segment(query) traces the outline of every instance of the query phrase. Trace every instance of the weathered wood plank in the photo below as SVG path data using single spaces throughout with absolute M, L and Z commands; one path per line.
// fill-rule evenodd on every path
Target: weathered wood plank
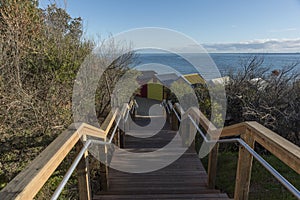
M 117 110 L 108 116 L 100 129 L 83 123 L 77 131 L 74 125 L 64 132 L 55 140 L 22 172 L 0 192 L 0 199 L 32 199 L 48 179 L 65 157 L 78 141 L 82 135 L 86 135 L 99 138 L 105 139 L 111 128 L 117 116 L 119 111 Z M 112 187 L 117 191 L 126 193 L 136 191 L 140 193 L 157 191 L 161 193 L 166 193 L 176 191 L 180 194 L 189 192 L 191 193 L 204 192 L 215 191 L 208 189 L 203 180 L 208 178 L 203 167 L 195 154 L 189 150 L 178 160 L 171 165 L 161 170 L 143 176 L 131 175 L 119 172 L 113 172 L 113 177 L 110 177 L 113 183 Z M 217 139 L 219 133 L 221 137 L 236 136 L 241 135 L 241 137 L 250 147 L 254 148 L 255 141 L 259 143 L 290 167 L 300 174 L 300 148 L 263 126 L 255 122 L 246 122 L 226 127 L 221 130 L 216 128 L 200 111 L 198 108 L 191 108 L 185 112 L 178 103 L 175 107 L 182 119 L 187 119 L 188 114 L 194 118 L 199 120 L 199 124 L 204 128 L 211 139 Z M 247 199 L 248 197 L 252 162 L 253 158 L 246 149 L 240 147 L 237 173 L 235 193 L 235 199 Z M 173 138 L 169 136 L 177 132 L 166 131 L 162 131 L 163 138 L 159 136 L 148 139 L 147 143 L 140 143 L 138 139 L 129 138 L 129 143 L 130 148 L 136 147 L 137 152 L 145 152 L 145 147 L 149 151 L 164 145 Z M 79 166 L 80 170 L 84 176 L 79 177 L 80 190 L 85 192 L 81 192 L 81 199 L 89 199 L 90 197 L 88 182 L 88 171 L 85 158 L 86 154 Z M 208 185 L 213 188 L 216 171 L 217 157 L 217 147 L 215 147 L 209 157 L 209 172 Z M 187 127 L 182 127 L 186 133 L 190 133 L 190 130 L 194 130 L 190 123 Z M 126 105 L 123 108 L 121 114 L 125 115 L 126 111 L 133 105 Z M 108 177 L 108 170 L 106 165 L 104 172 L 106 177 Z M 152 181 L 152 186 L 146 187 L 150 180 Z M 133 146 L 136 142 L 139 146 Z M 123 181 L 119 181 L 120 177 Z
M 213 148 L 209 154 L 208 165 L 208 187 L 211 189 L 215 188 L 216 179 L 217 173 L 217 166 L 218 154 L 219 144 L 217 143 Z
M 191 108 L 185 113 L 179 104 L 174 104 L 181 116 L 189 114 L 198 117 L 200 120 L 199 124 L 200 124 L 202 128 L 206 130 L 207 134 L 213 139 L 217 139 L 219 138 L 214 136 L 227 137 L 245 135 L 246 129 L 251 129 L 253 136 L 251 141 L 246 138 L 250 143 L 250 147 L 254 141 L 254 140 L 258 142 L 274 155 L 299 174 L 300 174 L 300 147 L 293 144 L 277 134 L 267 128 L 256 122 L 244 122 L 220 129 L 215 129 L 215 127 L 201 112 L 198 108 Z M 217 161 L 216 155 L 211 151 L 209 158 L 209 163 L 213 163 Z M 248 185 L 250 178 L 250 173 L 247 169 L 244 175 L 248 174 L 249 175 L 244 177 Z M 252 156 L 247 160 L 252 162 Z M 250 155 L 249 153 L 245 152 L 243 153 L 246 154 Z M 208 179 L 212 178 L 210 175 Z M 251 164 L 250 169 L 251 171 Z
M 107 134 L 106 133 L 105 131 L 101 129 L 90 125 L 85 123 L 83 123 L 80 128 L 79 133 L 79 134 L 84 135 L 90 136 L 98 138 L 105 139 Z
M 65 131 L 56 138 L 39 156 L 35 159 L 3 189 L 0 193 L 0 199 L 25 199 L 23 200 L 31 199 L 35 196 L 44 184 L 52 174 L 66 156 L 78 141 L 80 139 L 80 135 L 73 124 Z
M 109 174 L 110 186 L 108 190 L 101 193 L 103 195 L 100 199 L 113 199 L 132 198 L 132 196 L 125 196 L 127 195 L 134 194 L 134 199 L 143 199 L 143 195 L 150 194 L 149 199 L 163 199 L 165 194 L 173 194 L 168 198 L 175 199 L 186 199 L 187 195 L 204 194 L 204 197 L 209 197 L 209 194 L 217 194 L 210 196 L 214 199 L 223 198 L 228 199 L 227 195 L 220 195 L 219 190 L 209 189 L 207 186 L 207 174 L 198 157 L 194 149 L 191 146 L 181 157 L 168 166 L 157 171 L 146 173 L 127 173 L 111 169 Z M 174 131 L 162 130 L 154 136 L 150 138 L 142 139 L 143 140 L 130 136 L 126 136 L 127 145 L 131 147 L 125 150 L 137 153 L 142 152 L 155 151 L 165 145 L 168 141 L 172 140 L 177 132 Z M 126 156 L 121 155 L 123 161 L 119 164 L 127 164 Z M 169 155 L 170 157 L 178 151 L 171 151 L 165 153 Z M 189 127 L 188 123 L 186 129 L 190 130 L 194 127 Z M 153 160 L 153 162 L 157 161 L 157 158 L 148 158 Z M 145 140 L 149 142 L 141 143 Z M 184 148 L 180 146 L 176 148 Z M 118 158 L 116 161 L 120 161 Z
M 113 116 L 114 112 L 112 111 L 110 111 L 108 115 L 107 115 L 105 119 L 102 123 L 100 127 L 100 129 L 104 130 L 104 132 L 107 128 Z
M 245 133 L 247 125 L 245 125 L 247 124 L 243 122 L 241 123 L 236 124 L 229 126 L 225 127 L 220 130 L 216 130 L 221 132 L 220 137 L 225 137 L 238 136 L 244 133 Z
M 104 122 L 102 123 L 101 128 L 104 132 L 107 135 L 109 132 L 116 118 L 118 113 L 119 113 L 119 111 L 117 108 L 115 111 L 111 111 L 107 117 L 106 118 Z
M 255 141 L 256 141 L 269 151 L 275 156 L 277 157 L 283 162 L 290 167 L 299 174 L 300 174 L 300 147 L 299 147 L 285 139 L 276 133 L 256 122 L 246 122 L 246 123 L 253 133 L 254 135 Z
M 173 110 L 171 113 L 171 122 L 172 130 L 177 131 L 179 126 L 179 121 L 175 113 L 174 112 Z
M 79 200 L 90 200 L 91 198 L 91 188 L 90 184 L 89 167 L 88 155 L 88 151 L 86 151 L 80 161 L 77 167 L 77 172 L 78 186 L 79 196 Z M 78 151 L 79 153 L 83 146 L 83 143 L 79 143 L 81 142 L 77 143 L 76 147 L 77 153 Z M 84 140 L 85 142 L 86 138 L 84 135 Z
M 99 138 L 105 138 L 105 134 L 103 130 L 97 128 L 87 124 L 83 123 L 80 125 L 76 124 L 72 124 L 69 128 L 58 136 L 51 144 L 18 175 L 0 192 L 0 199 L 19 199 L 32 199 L 38 192 L 63 160 L 66 156 L 76 144 L 83 134 Z M 76 131 L 76 129 L 79 125 L 79 127 Z
M 103 199 L 108 200 L 114 200 L 118 199 L 123 200 L 142 199 L 146 199 L 150 200 L 157 199 L 163 199 L 167 200 L 167 199 L 171 200 L 178 199 L 186 199 L 184 200 L 191 199 L 203 199 L 214 200 L 212 199 L 219 200 L 225 199 L 229 200 L 227 196 L 223 194 L 213 193 L 209 193 L 207 194 L 145 194 L 137 196 L 138 195 L 129 194 L 125 195 L 121 195 L 115 194 L 117 195 L 95 196 L 94 198 L 95 200 L 99 200 Z
M 32 199 L 38 192 L 63 160 L 75 145 L 78 141 L 82 135 L 87 135 L 99 138 L 105 139 L 108 133 L 111 128 L 116 117 L 118 112 L 118 108 L 112 116 L 107 118 L 104 124 L 105 130 L 100 129 L 84 123 L 80 124 L 73 124 L 65 131 L 56 138 L 51 144 L 18 175 L 0 192 L 0 199 Z M 79 183 L 81 188 L 86 187 L 86 191 L 87 199 L 90 199 L 90 192 L 88 188 L 87 177 L 83 178 L 81 176 Z M 83 160 L 79 165 L 79 169 L 82 164 L 83 169 L 78 171 L 85 171 L 85 175 L 87 175 L 86 164 L 85 166 Z M 87 156 L 87 153 L 85 153 L 84 160 Z M 82 200 L 85 197 L 81 197 Z
M 236 200 L 246 200 L 248 199 L 250 183 L 251 174 L 253 157 L 244 146 L 240 146 L 239 150 L 238 163 L 236 175 L 235 189 L 234 198 Z M 251 130 L 247 129 L 245 133 L 241 135 L 241 138 L 252 148 L 254 148 L 255 141 L 253 136 Z

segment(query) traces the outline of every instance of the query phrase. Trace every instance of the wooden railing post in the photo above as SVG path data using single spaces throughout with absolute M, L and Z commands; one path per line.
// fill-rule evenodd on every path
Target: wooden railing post
M 116 143 L 119 148 L 121 148 L 121 132 L 120 128 L 117 128 L 117 133 L 116 131 L 117 139 L 117 143 Z
M 238 163 L 236 177 L 235 188 L 234 199 L 237 200 L 247 200 L 249 195 L 249 191 L 251 175 L 253 156 L 242 146 L 240 146 L 239 150 Z M 242 134 L 241 137 L 251 148 L 254 148 L 255 141 L 250 129 L 246 129 L 245 133 Z
M 78 164 L 77 169 L 78 182 L 79 198 L 81 200 L 90 200 L 91 198 L 91 190 L 90 183 L 89 170 L 88 151 L 86 151 Z M 78 152 L 82 149 L 83 145 L 81 141 L 79 141 L 76 147 Z M 83 136 L 83 141 L 86 141 L 86 136 Z
M 176 115 L 174 111 L 172 111 L 171 114 L 171 122 L 172 130 L 177 131 L 179 126 L 179 120 L 178 120 Z
M 107 168 L 105 163 L 100 163 L 100 181 L 101 189 L 102 191 L 106 191 L 108 190 L 108 186 L 107 173 Z
M 107 191 L 109 187 L 108 172 L 109 169 L 108 164 L 108 148 L 106 144 L 104 147 L 104 150 L 105 158 L 104 162 L 101 162 L 100 165 L 100 180 L 101 190 L 103 191 Z
M 121 148 L 125 148 L 125 134 L 126 136 L 125 123 L 123 119 L 122 120 L 122 129 L 120 129 L 120 133 L 121 137 L 120 140 Z
M 197 131 L 195 127 L 191 121 L 189 121 L 188 129 L 189 133 L 189 136 L 188 141 L 191 147 L 192 146 L 195 150 L 195 139 L 196 133 Z
M 136 109 L 133 105 L 132 110 L 133 111 L 129 111 L 130 113 L 130 117 L 131 115 L 132 120 L 135 120 L 136 114 Z
M 214 147 L 212 149 L 209 154 L 208 161 L 208 186 L 210 189 L 214 189 L 215 187 L 216 181 L 217 169 L 218 151 L 219 147 L 219 143 L 216 143 Z
M 166 107 L 165 106 L 164 112 L 165 118 L 166 116 L 166 120 L 170 125 L 172 123 L 171 118 L 171 114 L 172 116 L 171 111 L 169 114 L 169 111 L 168 113 L 169 109 L 165 108 L 168 107 L 168 101 L 164 101 L 164 103 Z
M 124 120 L 124 132 L 128 132 L 130 129 L 130 124 L 132 120 L 132 118 L 131 120 L 128 116 L 128 118 L 125 122 Z
M 114 140 L 114 144 L 119 147 L 120 147 L 119 144 L 119 130 L 117 127 L 113 140 Z
M 189 114 L 187 113 L 186 113 L 182 116 L 182 120 L 183 120 L 181 124 L 182 127 L 180 127 L 182 131 L 181 135 L 183 140 L 183 146 L 190 146 L 195 147 L 195 135 L 197 131 L 196 128 L 189 118 Z M 191 116 L 196 123 L 197 123 L 196 117 L 194 117 L 191 113 L 190 117 Z
M 122 129 L 119 129 L 120 139 L 119 138 L 120 142 L 120 148 L 125 148 L 125 132 L 122 131 Z

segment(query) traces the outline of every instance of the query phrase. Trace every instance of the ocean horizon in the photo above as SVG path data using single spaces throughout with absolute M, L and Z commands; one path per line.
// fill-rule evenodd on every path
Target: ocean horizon
M 270 71 L 275 70 L 280 70 L 284 67 L 296 63 L 300 63 L 300 53 L 296 52 L 297 53 L 208 53 L 204 62 L 198 65 L 205 65 L 207 70 L 202 70 L 209 75 L 209 70 L 213 67 L 214 63 L 222 76 L 226 75 L 230 71 L 237 71 L 242 69 L 242 63 L 251 57 L 256 56 L 264 60 L 264 61 L 261 67 L 268 68 Z M 137 53 L 137 61 L 134 66 L 142 70 L 154 70 L 161 74 L 165 73 L 169 73 L 172 71 L 178 74 L 189 74 L 198 72 L 192 64 L 188 62 L 185 58 L 194 59 L 197 55 L 199 58 L 199 54 L 191 53 L 182 54 L 186 57 L 184 58 L 176 54 L 165 52 L 160 53 L 148 52 L 143 52 L 141 53 Z M 295 70 L 300 70 L 300 65 L 298 64 L 295 68 Z M 208 62 L 209 56 L 212 62 Z

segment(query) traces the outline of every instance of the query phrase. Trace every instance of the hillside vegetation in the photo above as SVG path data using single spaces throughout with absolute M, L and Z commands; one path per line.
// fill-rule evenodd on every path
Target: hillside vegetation
M 82 40 L 82 18 L 73 18 L 64 10 L 53 5 L 50 6 L 44 10 L 38 8 L 37 1 L 23 0 L 0 0 L 0 123 L 0 150 L 1 154 L 0 161 L 0 189 L 2 188 L 47 146 L 60 132 L 68 127 L 72 123 L 71 104 L 73 82 L 79 67 L 86 55 L 89 54 L 93 46 L 93 42 Z
M 126 71 L 134 56 L 129 47 L 115 43 L 112 39 L 98 41 L 83 39 L 83 23 L 80 17 L 73 18 L 63 9 L 53 4 L 44 9 L 39 8 L 36 0 L 0 0 L 0 155 L 0 190 L 10 181 L 32 160 L 44 149 L 64 130 L 73 122 L 72 113 L 72 95 L 74 83 L 78 71 L 83 62 L 92 52 L 96 47 L 98 53 L 95 58 L 100 62 L 105 64 L 106 69 L 98 82 L 98 88 L 95 95 L 96 114 L 100 122 L 105 118 L 110 109 L 111 96 L 114 86 L 118 80 Z M 74 157 L 74 151 L 72 151 L 47 183 L 36 199 L 49 199 Z M 64 191 L 61 198 L 76 198 L 76 177 L 69 181 L 68 192 Z
M 71 17 L 65 10 L 54 5 L 50 5 L 44 9 L 39 8 L 36 0 L 0 0 L 0 156 L 0 190 L 10 181 L 32 160 L 64 130 L 73 122 L 72 115 L 72 95 L 74 82 L 78 71 L 86 56 L 90 54 L 96 45 L 94 41 L 84 39 L 82 19 Z M 281 69 L 277 75 L 272 74 L 267 70 L 261 68 L 261 58 L 253 57 L 244 63 L 244 71 L 230 74 L 232 81 L 226 87 L 228 101 L 227 120 L 227 125 L 249 120 L 257 121 L 300 146 L 300 92 L 299 71 L 295 71 L 297 63 L 288 64 Z M 96 111 L 99 122 L 104 119 L 110 109 L 110 99 L 114 86 L 118 80 L 126 71 L 129 64 L 134 61 L 134 54 L 127 51 L 126 47 L 121 47 L 113 43 L 108 43 L 108 50 L 120 56 L 108 63 L 107 69 L 101 78 L 95 96 Z M 49 181 L 36 199 L 48 199 L 59 182 L 74 156 L 73 151 Z M 208 90 L 203 85 L 195 88 L 201 109 L 209 116 L 210 112 L 210 104 Z M 69 188 L 70 194 L 64 192 L 62 198 L 71 199 L 76 198 L 76 179 L 71 179 Z M 103 62 L 107 54 L 103 54 Z M 254 82 L 253 78 L 261 78 Z M 90 174 L 97 174 L 96 170 Z

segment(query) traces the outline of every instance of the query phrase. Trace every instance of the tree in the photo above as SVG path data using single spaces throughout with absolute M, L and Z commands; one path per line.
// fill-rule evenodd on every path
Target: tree
M 78 70 L 85 59 L 92 51 L 96 43 L 82 38 L 82 21 L 81 17 L 73 18 L 63 9 L 59 8 L 55 5 L 51 5 L 44 10 L 38 8 L 37 1 L 29 0 L 0 0 L 0 140 L 0 189 L 25 167 L 28 162 L 36 157 L 61 131 L 66 129 L 73 121 L 72 114 L 72 97 L 73 87 Z M 121 45 L 111 43 L 99 58 L 101 62 L 105 63 L 109 66 L 103 77 L 104 82 L 99 83 L 99 99 L 95 99 L 99 110 L 99 117 L 103 118 L 107 113 L 107 105 L 110 100 L 109 95 L 118 79 L 125 73 L 134 56 L 133 52 L 124 53 L 127 48 L 123 49 Z M 69 166 L 70 158 L 66 160 L 58 171 L 56 176 L 52 177 L 38 198 L 48 199 L 54 186 L 61 179 L 61 175 Z M 112 60 L 111 55 L 120 55 Z
M 10 180 L 31 160 L 44 148 L 63 130 L 72 122 L 71 102 L 72 96 L 72 90 L 74 78 L 81 63 L 87 54 L 89 54 L 93 46 L 93 42 L 81 40 L 82 26 L 81 18 L 72 18 L 63 10 L 52 5 L 47 10 L 42 10 L 37 7 L 36 1 L 26 0 L 0 0 L 0 114 L 0 149 L 1 153 L 0 164 L 0 186 L 2 187 Z M 64 23 L 64 29 L 60 29 Z

